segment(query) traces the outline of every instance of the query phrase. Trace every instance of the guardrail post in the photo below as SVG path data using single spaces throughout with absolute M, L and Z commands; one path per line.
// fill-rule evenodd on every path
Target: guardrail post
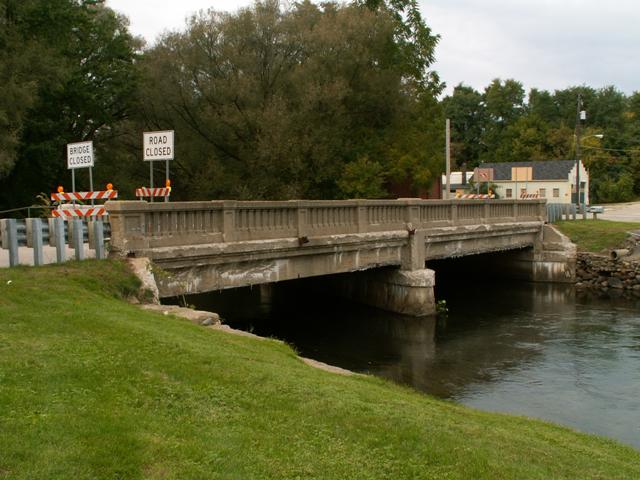
M 84 253 L 83 230 L 83 223 L 81 219 L 74 218 L 72 222 L 73 228 L 73 247 L 75 251 L 75 256 L 76 260 L 84 260 Z
M 3 230 L 6 235 L 6 245 L 7 246 L 3 245 L 3 248 L 8 248 L 9 252 L 9 261 L 10 267 L 18 266 L 19 262 L 18 244 L 17 231 L 17 224 L 16 219 L 3 219 L 4 226 Z M 3 240 L 4 245 L 5 243 Z
M 95 250 L 95 236 L 94 223 L 98 221 L 97 219 L 90 219 L 92 220 L 88 220 L 87 225 L 88 243 L 89 249 L 91 249 Z
M 65 222 L 63 218 L 58 217 L 50 219 L 50 243 L 56 247 L 56 258 L 58 263 L 62 263 L 66 261 L 65 227 Z
M 27 228 L 27 240 L 28 244 L 33 250 L 33 255 L 34 265 L 39 266 L 44 264 L 43 251 L 43 244 L 42 221 L 40 218 L 28 218 L 26 222 Z
M 106 258 L 105 256 L 104 239 L 103 220 L 95 220 L 89 222 L 89 226 L 90 248 L 92 247 L 95 251 L 96 257 L 98 259 L 102 259 Z

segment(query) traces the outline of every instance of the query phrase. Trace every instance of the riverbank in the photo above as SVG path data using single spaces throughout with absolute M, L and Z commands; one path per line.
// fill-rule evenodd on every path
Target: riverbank
M 613 294 L 626 294 L 640 297 L 640 223 L 621 222 L 604 220 L 578 220 L 557 222 L 556 226 L 579 247 L 576 262 L 576 289 Z M 612 256 L 614 249 L 616 254 Z
M 640 223 L 625 222 L 604 220 L 570 220 L 571 221 L 557 221 L 554 225 L 574 243 L 577 245 L 579 251 L 595 253 L 602 253 L 615 248 L 622 248 L 628 242 L 630 237 L 629 232 L 640 232 Z
M 640 297 L 640 263 L 637 259 L 629 260 L 623 257 L 622 259 L 613 259 L 609 256 L 602 255 L 585 252 L 578 252 L 577 259 L 576 277 L 577 279 L 576 288 L 581 289 L 595 290 L 602 293 L 623 294 L 632 295 L 636 297 Z
M 528 419 L 481 412 L 435 399 L 369 376 L 341 376 L 308 367 L 282 342 L 242 337 L 201 327 L 177 318 L 143 310 L 122 300 L 136 291 L 139 285 L 121 263 L 91 261 L 39 268 L 0 270 L 0 425 L 0 476 L 6 478 L 541 478 L 634 478 L 640 476 L 640 452 L 615 442 L 578 433 L 562 427 Z

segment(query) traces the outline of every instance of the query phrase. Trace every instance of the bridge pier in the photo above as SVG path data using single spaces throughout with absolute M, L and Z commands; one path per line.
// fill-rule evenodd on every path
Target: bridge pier
M 435 314 L 435 271 L 425 268 L 425 250 L 426 231 L 408 228 L 408 236 L 406 244 L 401 248 L 401 262 L 400 269 L 395 268 L 375 269 L 362 272 L 340 279 L 338 286 L 341 295 L 359 302 L 378 308 L 396 313 L 413 316 L 423 316 Z

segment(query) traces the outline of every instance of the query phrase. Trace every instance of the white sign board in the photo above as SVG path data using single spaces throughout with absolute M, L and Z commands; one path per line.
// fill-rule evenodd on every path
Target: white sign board
M 164 160 L 174 160 L 174 130 L 168 131 L 144 132 L 143 135 L 143 160 L 147 161 Z
M 94 167 L 93 141 L 86 141 L 88 142 L 83 142 L 67 144 L 67 168 L 72 169 L 88 167 Z

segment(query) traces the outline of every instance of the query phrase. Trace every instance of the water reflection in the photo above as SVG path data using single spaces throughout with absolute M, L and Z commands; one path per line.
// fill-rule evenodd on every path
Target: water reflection
M 320 292 L 317 281 L 288 282 L 275 286 L 189 297 L 187 301 L 201 308 L 219 311 L 229 324 L 266 336 L 281 338 L 294 345 L 302 355 L 360 372 L 367 372 L 409 385 L 428 393 L 487 410 L 507 412 L 547 419 L 585 431 L 609 436 L 640 447 L 640 323 L 639 301 L 577 297 L 573 289 L 549 285 L 488 282 L 471 286 L 447 281 L 444 274 L 436 295 L 447 300 L 449 315 L 445 319 L 405 317 L 331 298 Z

